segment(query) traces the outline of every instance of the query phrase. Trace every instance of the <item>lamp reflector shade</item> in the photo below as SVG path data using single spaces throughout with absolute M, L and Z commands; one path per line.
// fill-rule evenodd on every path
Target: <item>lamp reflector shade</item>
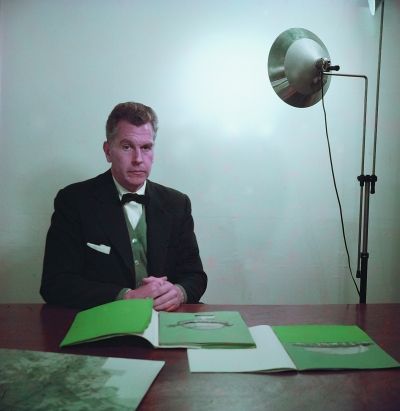
M 328 51 L 322 41 L 313 33 L 303 28 L 291 28 L 281 33 L 274 42 L 269 53 L 268 62 L 268 72 L 270 81 L 273 88 L 276 93 L 284 102 L 295 107 L 308 107 L 313 105 L 319 101 L 322 97 L 321 88 L 321 69 L 318 65 L 319 62 L 330 59 Z M 330 76 L 322 76 L 324 95 L 328 88 L 330 83 Z

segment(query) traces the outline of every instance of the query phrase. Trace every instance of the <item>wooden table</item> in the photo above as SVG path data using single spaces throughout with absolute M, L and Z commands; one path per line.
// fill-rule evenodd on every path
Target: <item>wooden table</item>
M 122 337 L 75 346 L 60 350 L 58 344 L 64 336 L 77 311 L 71 309 L 39 304 L 1 304 L 0 309 L 0 348 L 10 348 L 69 353 L 166 361 L 165 365 L 141 403 L 139 410 L 186 410 L 241 410 L 308 411 L 317 410 L 326 411 L 369 410 L 373 411 L 400 410 L 400 369 L 357 371 L 326 371 L 288 372 L 265 374 L 207 374 L 191 374 L 188 367 L 186 349 L 153 349 L 146 342 L 133 337 Z M 252 305 L 185 305 L 180 310 L 190 312 L 224 310 L 234 310 L 240 312 L 248 325 L 266 324 L 270 325 L 318 323 L 337 324 L 357 324 L 387 352 L 399 361 L 400 357 L 400 304 L 369 304 L 365 305 Z

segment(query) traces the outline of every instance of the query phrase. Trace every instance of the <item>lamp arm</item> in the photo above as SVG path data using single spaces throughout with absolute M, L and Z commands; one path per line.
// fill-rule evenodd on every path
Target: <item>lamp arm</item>
M 366 303 L 367 278 L 368 260 L 369 256 L 368 249 L 368 237 L 369 215 L 369 199 L 371 191 L 371 184 L 376 182 L 376 175 L 364 175 L 365 159 L 366 127 L 367 107 L 368 85 L 368 79 L 366 75 L 351 74 L 323 73 L 323 75 L 338 76 L 344 77 L 359 78 L 363 79 L 365 84 L 364 91 L 364 104 L 363 127 L 362 145 L 361 152 L 361 173 L 357 178 L 360 184 L 360 196 L 359 219 L 358 242 L 357 272 L 356 277 L 360 279 L 360 303 Z
M 335 76 L 344 77 L 359 78 L 364 79 L 364 103 L 363 126 L 363 135 L 362 139 L 361 160 L 361 170 L 360 174 L 364 176 L 365 154 L 366 132 L 367 105 L 368 87 L 368 80 L 367 76 L 363 75 L 356 74 L 332 73 L 328 73 L 324 72 L 323 75 L 328 76 Z

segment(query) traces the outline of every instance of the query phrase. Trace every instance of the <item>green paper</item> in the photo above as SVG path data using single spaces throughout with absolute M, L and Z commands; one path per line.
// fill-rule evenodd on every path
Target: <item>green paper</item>
M 365 369 L 399 367 L 399 363 L 386 353 L 363 331 L 358 327 L 354 325 L 290 325 L 288 326 L 272 326 L 273 330 L 282 344 L 298 370 L 323 369 Z
M 241 316 L 239 312 L 227 311 L 218 311 L 216 312 L 180 313 L 171 313 L 161 312 L 159 315 L 159 340 L 160 346 L 171 346 L 181 344 L 193 347 L 200 346 L 204 348 L 244 348 L 255 347 L 255 344 L 247 326 Z
M 119 335 L 136 334 L 143 333 L 150 323 L 152 312 L 153 301 L 150 299 L 132 299 L 128 300 L 121 300 L 109 303 L 79 312 L 76 316 L 67 334 L 61 343 L 59 347 L 113 337 Z

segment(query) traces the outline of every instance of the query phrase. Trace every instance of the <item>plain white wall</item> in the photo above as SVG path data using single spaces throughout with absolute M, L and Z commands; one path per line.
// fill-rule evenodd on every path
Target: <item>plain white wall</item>
M 38 293 L 44 244 L 56 192 L 67 184 L 94 176 L 108 169 L 102 151 L 105 120 L 113 106 L 121 101 L 136 100 L 153 106 L 161 119 L 152 179 L 187 193 L 191 197 L 196 230 L 204 265 L 209 277 L 209 286 L 203 300 L 210 303 L 268 304 L 283 303 L 354 303 L 359 301 L 348 272 L 337 204 L 330 171 L 321 104 L 301 109 L 287 105 L 276 96 L 269 82 L 267 71 L 268 52 L 277 35 L 290 27 L 304 27 L 320 37 L 328 49 L 333 63 L 341 65 L 341 72 L 368 75 L 369 91 L 366 174 L 371 172 L 371 165 L 380 11 L 371 17 L 366 0 L 248 1 L 120 0 L 2 0 L 0 8 L 1 51 L 0 250 L 1 302 L 42 302 Z M 400 93 L 398 84 L 400 24 L 400 1 L 386 0 L 385 9 L 377 163 L 378 184 L 371 200 L 367 302 L 400 302 L 398 255 L 400 242 L 399 117 Z M 325 99 L 333 157 L 352 263 L 355 272 L 358 226 L 359 188 L 356 178 L 360 172 L 363 96 L 363 84 L 361 80 L 333 78 Z

